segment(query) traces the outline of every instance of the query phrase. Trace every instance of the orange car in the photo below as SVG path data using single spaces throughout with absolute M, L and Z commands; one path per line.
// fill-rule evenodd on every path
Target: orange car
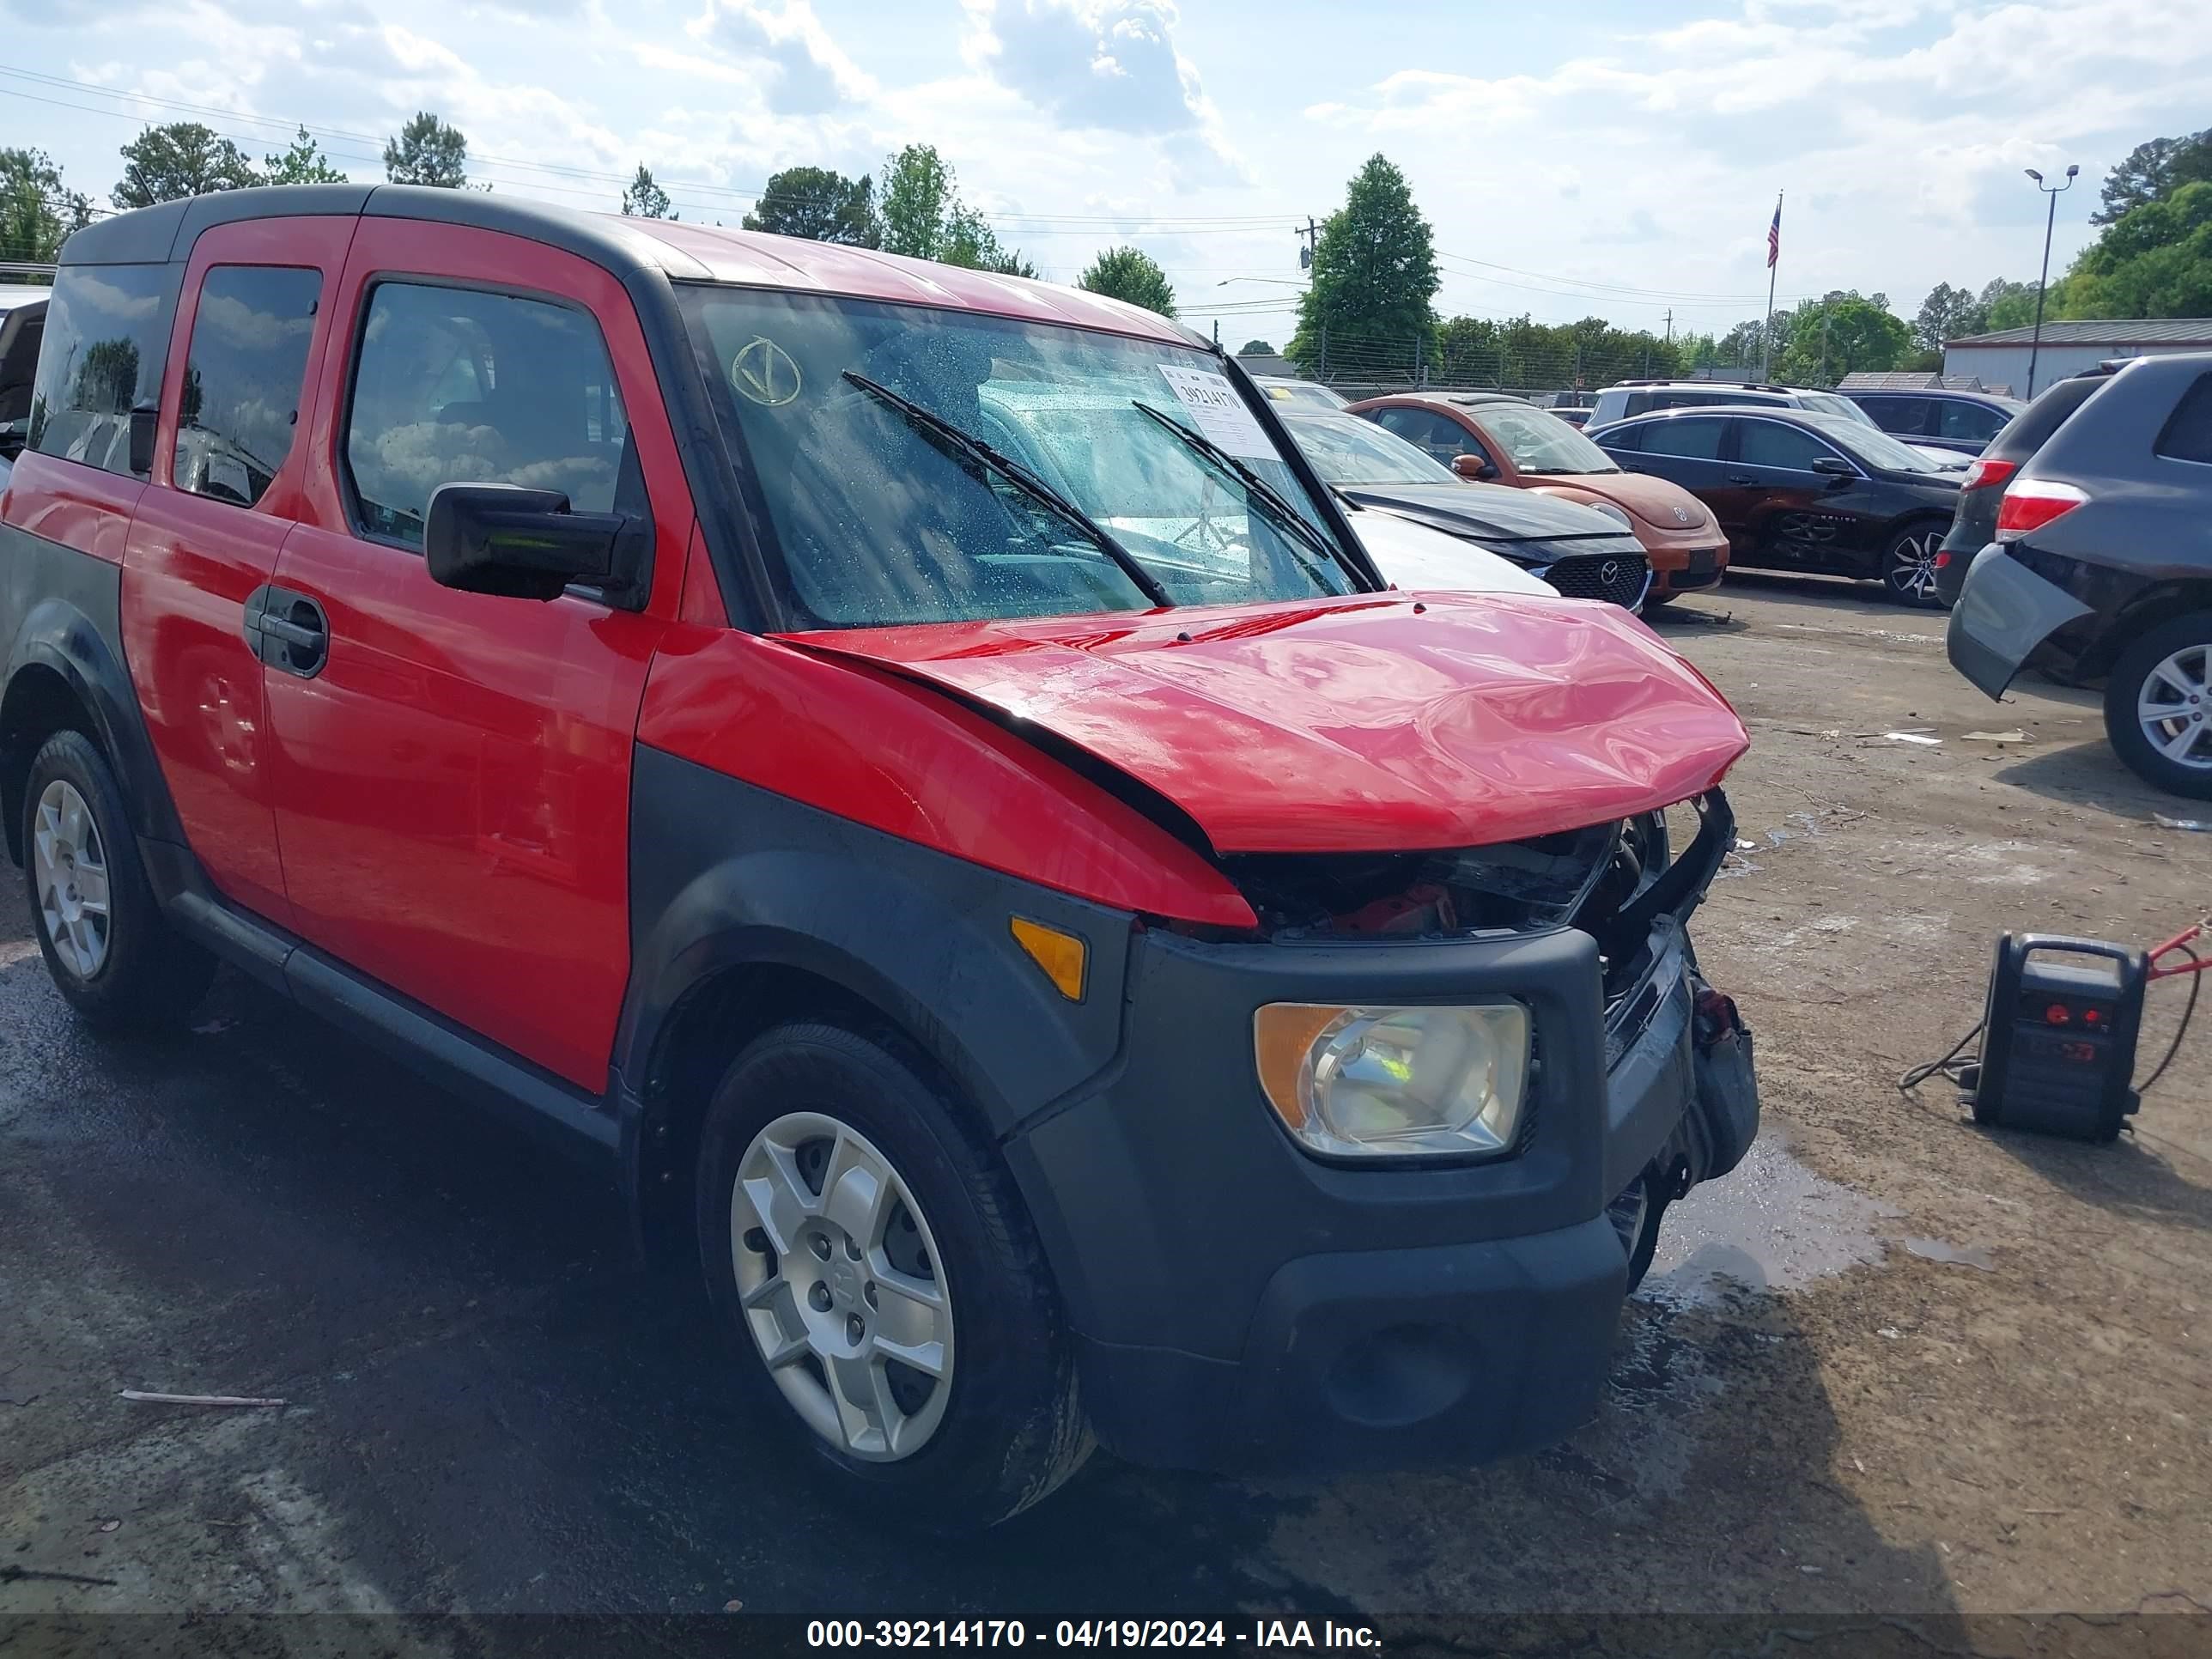
M 1590 440 L 1551 413 L 1506 393 L 1392 394 L 1352 404 L 1347 411 L 1376 422 L 1468 478 L 1537 489 L 1608 512 L 1632 528 L 1649 556 L 1654 580 L 1644 602 L 1647 609 L 1686 592 L 1713 588 L 1720 583 L 1729 558 L 1727 540 L 1712 513 L 1690 492 L 1663 478 L 1624 471 Z

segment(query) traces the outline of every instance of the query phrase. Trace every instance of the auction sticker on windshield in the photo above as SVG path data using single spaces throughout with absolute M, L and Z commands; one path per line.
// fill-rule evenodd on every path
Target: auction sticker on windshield
M 1273 460 L 1280 458 L 1226 376 L 1211 371 L 1162 364 L 1157 367 L 1180 402 L 1190 411 L 1201 434 L 1230 454 L 1243 459 Z

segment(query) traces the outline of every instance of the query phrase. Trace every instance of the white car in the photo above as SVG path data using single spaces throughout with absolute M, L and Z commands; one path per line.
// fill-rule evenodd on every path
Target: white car
M 1471 543 L 1394 514 L 1374 509 L 1347 509 L 1347 515 L 1362 544 L 1384 578 L 1402 590 L 1508 593 L 1557 597 L 1557 589 L 1506 559 Z

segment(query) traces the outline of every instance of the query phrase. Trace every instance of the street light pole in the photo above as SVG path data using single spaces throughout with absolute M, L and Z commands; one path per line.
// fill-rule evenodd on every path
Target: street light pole
M 2030 363 L 2028 367 L 2025 398 L 2032 401 L 2035 392 L 2035 380 L 2039 352 L 2040 334 L 2047 292 L 2049 260 L 2055 224 L 2056 197 L 2070 187 L 2080 170 L 2077 163 L 2068 167 L 2063 182 L 2056 185 L 2046 184 L 2041 173 L 2031 167 L 2024 171 L 2049 199 L 2045 248 L 2038 289 L 2035 319 L 2032 336 Z

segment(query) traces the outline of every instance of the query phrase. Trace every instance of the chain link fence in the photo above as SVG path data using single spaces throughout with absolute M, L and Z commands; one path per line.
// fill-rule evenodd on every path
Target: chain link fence
M 1558 341 L 1502 339 L 1470 343 L 1434 338 L 1333 341 L 1322 335 L 1301 359 L 1289 360 L 1292 372 L 1325 385 L 1352 399 L 1415 389 L 1503 391 L 1546 404 L 1589 403 L 1599 389 L 1629 379 L 1686 378 L 1740 382 L 1759 378 L 1758 366 L 1694 362 L 1672 343 L 1657 338 L 1602 341 L 1589 344 Z

